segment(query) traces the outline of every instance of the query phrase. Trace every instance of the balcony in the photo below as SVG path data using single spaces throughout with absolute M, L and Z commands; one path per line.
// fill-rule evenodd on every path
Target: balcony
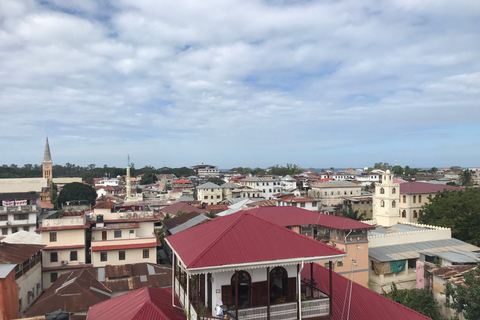
M 37 211 L 38 209 L 37 205 L 26 205 L 22 206 L 0 206 L 0 212 L 13 212 L 28 212 Z

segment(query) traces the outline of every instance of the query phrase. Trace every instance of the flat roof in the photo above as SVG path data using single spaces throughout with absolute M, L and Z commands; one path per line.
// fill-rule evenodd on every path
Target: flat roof
M 416 226 L 405 224 L 398 223 L 394 225 L 389 227 L 382 226 L 378 226 L 373 230 L 370 231 L 370 235 L 373 236 L 389 234 L 395 233 L 399 233 L 415 231 L 420 231 L 433 230 L 430 228 Z

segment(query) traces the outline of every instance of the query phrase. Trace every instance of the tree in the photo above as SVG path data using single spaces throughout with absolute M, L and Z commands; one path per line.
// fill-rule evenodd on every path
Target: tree
M 419 223 L 444 227 L 451 228 L 452 232 L 452 237 L 465 241 L 474 245 L 480 245 L 480 188 L 468 188 L 465 190 L 445 190 L 437 193 L 435 197 L 429 197 L 429 203 L 423 206 L 423 214 L 419 218 Z
M 391 286 L 391 290 L 389 293 L 383 292 L 383 295 L 390 299 L 407 307 L 431 318 L 435 320 L 443 319 L 442 318 L 439 311 L 438 305 L 435 299 L 431 293 L 426 289 L 406 289 L 398 290 L 394 282 Z
M 403 172 L 403 168 L 401 166 L 397 165 L 395 166 L 393 166 L 391 171 L 392 171 L 394 175 L 401 175 Z
M 65 185 L 61 191 L 58 197 L 58 205 L 64 205 L 67 201 L 76 200 L 87 200 L 91 206 L 95 204 L 95 200 L 97 196 L 95 189 L 92 187 L 82 183 L 74 182 Z
M 209 177 L 207 180 L 207 182 L 210 182 L 215 184 L 220 185 L 224 184 L 225 182 L 222 178 L 216 177 Z
M 211 212 L 208 212 L 204 214 L 205 216 L 211 219 L 217 218 L 218 217 L 215 213 Z
M 357 210 L 353 210 L 352 206 L 350 204 L 347 209 L 348 210 L 343 209 L 341 212 L 341 216 L 351 219 L 359 221 L 365 220 L 365 213 L 363 213 L 359 215 L 359 211 Z
M 377 169 L 385 171 L 388 170 L 392 169 L 392 166 L 387 162 L 379 162 L 374 164 L 374 169 Z
M 474 182 L 473 178 L 472 173 L 469 169 L 464 169 L 466 170 L 463 170 L 459 177 L 459 183 L 461 186 L 468 187 L 473 186 Z
M 477 265 L 476 269 L 470 271 L 464 275 L 464 285 L 453 285 L 449 282 L 447 282 L 445 292 L 446 296 L 451 298 L 446 300 L 445 306 L 446 306 L 455 310 L 457 314 L 461 314 L 468 320 L 475 320 L 480 319 L 480 305 L 479 301 L 480 293 L 480 265 Z
M 150 171 L 152 172 L 144 173 L 144 174 L 141 179 L 141 184 L 144 185 L 148 184 L 152 184 L 156 183 L 158 179 L 156 174 L 154 173 L 156 172 Z

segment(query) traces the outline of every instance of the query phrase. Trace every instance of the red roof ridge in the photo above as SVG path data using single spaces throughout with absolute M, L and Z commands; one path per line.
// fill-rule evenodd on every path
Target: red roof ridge
M 197 256 L 190 264 L 192 266 L 201 258 L 215 246 L 225 234 L 229 232 L 231 228 L 247 217 L 251 217 L 259 220 L 265 223 L 267 223 L 283 232 L 288 232 L 293 234 L 297 236 L 300 236 L 307 240 L 338 251 L 338 254 L 344 254 L 344 252 L 338 249 L 333 247 L 311 238 L 305 236 L 301 234 L 267 220 L 245 211 L 240 211 L 229 216 L 238 215 L 230 225 L 230 226 L 226 228 L 206 249 L 199 254 Z M 221 219 L 229 217 L 228 215 L 223 217 L 215 219 L 210 221 L 211 222 L 219 221 Z M 197 226 L 201 226 L 205 224 L 201 224 Z M 192 228 L 188 229 L 191 230 Z

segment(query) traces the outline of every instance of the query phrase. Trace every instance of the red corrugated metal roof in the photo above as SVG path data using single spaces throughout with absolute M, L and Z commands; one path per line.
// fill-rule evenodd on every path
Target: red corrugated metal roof
M 65 246 L 48 246 L 43 248 L 44 252 L 46 250 L 53 250 L 70 249 L 81 248 L 85 248 L 85 245 L 69 245 Z
M 333 293 L 332 302 L 333 315 L 332 320 L 342 320 L 342 310 L 343 312 L 343 319 L 347 319 L 346 315 L 348 311 L 348 300 L 344 310 L 345 295 L 347 291 L 347 287 L 352 288 L 349 319 L 387 320 L 426 320 L 430 318 L 414 311 L 383 296 L 355 282 L 351 283 L 348 278 L 334 272 L 332 275 Z M 313 273 L 317 288 L 325 292 L 329 293 L 329 270 L 317 264 L 313 264 Z M 302 278 L 310 279 L 310 265 L 306 264 L 302 271 Z
M 65 230 L 84 229 L 88 229 L 90 225 L 88 222 L 84 225 L 79 225 L 63 226 L 41 227 L 35 230 L 38 232 L 39 231 L 54 231 Z
M 463 188 L 459 187 L 439 184 L 435 184 L 422 182 L 407 182 L 400 185 L 400 193 L 412 194 L 427 193 L 436 193 L 439 191 L 448 190 L 452 191 L 453 190 L 464 190 Z
M 363 229 L 375 229 L 375 227 L 355 220 L 343 217 L 322 214 L 312 211 L 296 207 L 286 206 L 275 207 L 261 207 L 245 211 L 261 218 L 282 226 L 313 225 L 318 225 L 330 228 L 342 230 Z
M 289 259 L 308 258 L 337 255 L 344 255 L 342 251 L 296 233 L 281 226 L 247 213 L 239 213 L 217 218 L 211 221 L 175 234 L 166 238 L 170 245 L 177 253 L 188 268 L 200 268 L 248 263 Z
M 91 249 L 93 251 L 102 251 L 117 250 L 126 249 L 145 248 L 156 247 L 156 240 L 155 242 L 149 243 L 126 244 L 117 245 L 97 246 L 92 246 Z
M 178 179 L 180 180 L 177 180 L 171 183 L 176 184 L 193 184 L 193 183 L 187 180 L 183 179 Z
M 124 294 L 93 306 L 89 310 L 87 320 L 94 320 L 112 319 L 121 320 L 131 320 L 135 319 L 148 320 L 185 320 L 186 317 L 181 309 L 176 307 L 172 306 L 172 292 L 171 288 L 153 288 L 145 287 Z M 175 297 L 175 305 L 180 306 L 179 300 Z

